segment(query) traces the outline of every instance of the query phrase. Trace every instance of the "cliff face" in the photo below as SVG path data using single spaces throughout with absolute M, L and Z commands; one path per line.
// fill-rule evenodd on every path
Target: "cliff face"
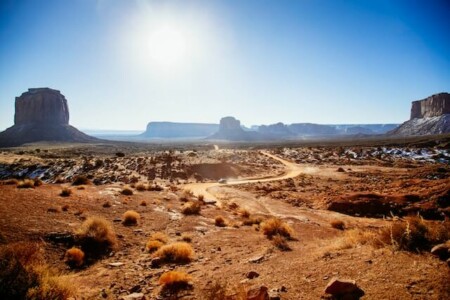
M 411 115 L 410 119 L 435 117 L 440 116 L 446 114 L 450 114 L 450 93 L 441 93 L 439 94 L 433 95 L 425 99 L 412 102 Z
M 67 101 L 63 95 L 59 91 L 47 88 L 33 88 L 35 89 L 30 89 L 19 97 L 16 97 L 15 104 L 15 113 L 14 124 L 18 125 L 34 123 L 59 124 L 63 124 L 67 125 L 69 121 L 69 113 Z
M 411 118 L 389 133 L 393 135 L 409 136 L 418 135 L 426 135 L 450 133 L 450 93 L 441 93 L 439 94 L 433 95 L 425 99 L 412 102 L 411 113 Z
M 247 132 L 243 130 L 241 126 L 240 121 L 232 117 L 225 117 L 220 120 L 219 131 L 208 138 L 213 139 L 223 140 L 236 141 L 248 141 L 260 139 L 260 135 L 256 132 Z
M 16 96 L 14 125 L 0 133 L 0 147 L 10 147 L 19 146 L 23 144 L 44 141 L 77 142 L 88 142 L 98 140 L 81 132 L 68 124 L 69 118 L 69 112 L 67 100 L 59 91 L 47 88 L 36 88 L 30 89 L 19 97 Z
M 153 138 L 178 138 L 201 137 L 206 137 L 216 132 L 219 128 L 219 124 L 195 123 L 185 123 L 163 122 L 149 122 L 146 131 L 141 135 L 142 137 Z

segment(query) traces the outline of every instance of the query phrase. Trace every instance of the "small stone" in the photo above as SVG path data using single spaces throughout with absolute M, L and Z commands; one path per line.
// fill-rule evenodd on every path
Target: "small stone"
M 254 271 L 251 271 L 247 273 L 246 276 L 248 279 L 253 279 L 259 277 L 259 273 L 258 273 Z
M 119 267 L 125 264 L 121 262 L 115 262 L 113 263 L 109 263 L 108 265 L 112 267 Z
M 132 293 L 132 294 L 125 296 L 124 296 L 120 299 L 125 300 L 144 300 L 145 298 L 144 294 L 142 293 Z
M 268 293 L 269 295 L 269 299 L 272 300 L 279 300 L 281 299 L 280 295 L 278 291 L 278 289 L 273 289 Z
M 142 289 L 140 285 L 139 284 L 134 286 L 128 291 L 131 293 L 136 293 L 141 291 Z
M 160 267 L 162 262 L 161 258 L 157 257 L 156 257 L 152 259 L 151 262 L 151 268 L 158 268 Z
M 332 278 L 328 284 L 325 289 L 325 293 L 330 294 L 334 296 L 339 298 L 343 298 L 351 300 L 355 300 L 360 298 L 365 294 L 364 291 L 359 288 L 354 280 L 344 280 L 336 278 Z
M 435 246 L 431 249 L 431 254 L 432 254 L 438 257 L 442 260 L 446 260 L 450 258 L 450 242 L 446 242 L 448 243 L 440 244 L 439 244 Z
M 249 259 L 248 262 L 253 263 L 257 263 L 261 262 L 264 258 L 264 255 L 259 255 L 261 256 L 256 256 Z

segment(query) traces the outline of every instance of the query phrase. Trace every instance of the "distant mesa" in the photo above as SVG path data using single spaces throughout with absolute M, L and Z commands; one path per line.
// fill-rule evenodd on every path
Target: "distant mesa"
M 141 134 L 141 137 L 148 138 L 198 138 L 210 136 L 219 130 L 219 124 L 197 123 L 187 123 L 165 122 L 149 122 L 145 132 Z
M 233 117 L 229 116 L 224 118 L 220 119 L 219 130 L 214 134 L 207 138 L 210 139 L 218 140 L 239 141 L 250 141 L 260 139 L 260 135 L 256 132 L 250 131 L 244 131 L 241 126 L 240 121 Z
M 450 133 L 450 93 L 439 93 L 422 100 L 414 101 L 412 103 L 410 120 L 406 121 L 397 128 L 391 131 L 389 134 L 394 135 L 407 136 L 428 135 Z
M 69 125 L 69 111 L 67 101 L 60 91 L 48 88 L 30 88 L 28 91 L 23 93 L 20 97 L 16 97 L 15 104 L 15 113 L 13 126 L 0 133 L 0 147 L 8 147 L 19 146 L 28 143 L 44 141 L 75 142 L 87 142 L 94 141 L 97 139 L 81 132 L 75 128 Z

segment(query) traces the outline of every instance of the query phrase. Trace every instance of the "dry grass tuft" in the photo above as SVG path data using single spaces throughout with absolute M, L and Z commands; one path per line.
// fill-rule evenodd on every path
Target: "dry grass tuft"
M 433 245 L 445 242 L 450 239 L 450 221 L 438 222 L 424 220 L 419 216 L 415 216 L 413 217 L 407 217 L 403 220 L 394 221 L 390 227 L 382 229 L 380 232 L 379 238 L 385 245 L 391 245 L 394 249 L 399 250 L 412 251 L 419 252 L 423 250 L 430 250 Z
M 165 234 L 161 232 L 155 232 L 150 236 L 150 240 L 154 240 L 162 242 L 164 244 L 166 244 L 167 243 L 169 239 L 166 234 Z
M 76 240 L 86 254 L 86 255 L 94 257 L 98 257 L 103 255 L 114 249 L 116 247 L 117 243 L 116 235 L 112 226 L 110 222 L 105 219 L 101 217 L 91 217 L 84 221 L 80 227 L 76 232 Z
M 111 207 L 112 206 L 110 201 L 105 201 L 102 206 L 102 207 L 107 208 Z
M 262 230 L 265 236 L 266 235 L 271 240 L 273 236 L 278 235 L 290 239 L 292 238 L 294 232 L 292 228 L 290 226 L 279 219 L 275 218 L 272 218 L 262 223 Z
M 61 209 L 63 209 L 61 210 L 65 212 L 68 211 L 70 207 L 68 204 L 64 204 L 66 205 L 63 205 Z
M 149 240 L 146 245 L 146 250 L 147 252 L 152 253 L 156 251 L 162 247 L 165 244 L 158 240 Z
M 146 184 L 142 183 L 137 183 L 135 187 L 136 190 L 139 191 L 145 191 L 149 188 L 148 187 Z
M 86 185 L 90 184 L 90 180 L 84 175 L 77 175 L 73 180 L 72 184 L 73 186 Z
M 196 215 L 200 214 L 201 206 L 201 202 L 199 201 L 189 201 L 185 203 L 182 208 L 182 213 L 186 215 Z
M 382 244 L 378 238 L 376 233 L 369 230 L 351 229 L 344 232 L 343 235 L 329 242 L 323 249 L 324 251 L 341 250 L 353 248 L 363 245 L 371 245 L 378 248 L 382 246 Z
M 182 290 L 189 289 L 192 287 L 190 281 L 192 280 L 191 276 L 184 272 L 178 271 L 169 271 L 162 274 L 159 279 L 159 284 L 162 285 L 162 293 L 166 293 L 175 294 Z
M 243 208 L 242 207 L 239 211 L 240 215 L 244 218 L 246 218 L 246 219 L 250 217 L 250 215 L 249 211 Z
M 144 200 L 143 199 L 140 203 L 140 206 L 147 206 L 147 202 Z
M 84 262 L 84 258 L 85 256 L 84 252 L 80 249 L 75 247 L 71 247 L 73 248 L 68 249 L 65 254 L 65 263 L 69 265 L 72 268 L 77 268 L 82 266 Z
M 276 235 L 272 237 L 272 241 L 273 245 L 282 251 L 290 251 L 291 249 L 288 243 L 287 242 L 286 238 L 280 235 Z
M 176 242 L 171 244 L 165 245 L 160 248 L 154 253 L 154 257 L 159 257 L 162 261 L 172 263 L 188 263 L 192 260 L 194 255 L 194 251 L 192 247 L 188 243 L 182 242 Z
M 128 196 L 133 195 L 133 191 L 131 187 L 127 186 L 126 186 L 122 189 L 121 194 L 126 195 Z
M 66 188 L 63 188 L 59 195 L 62 197 L 68 197 L 72 194 L 72 190 L 70 188 L 64 187 Z
M 189 201 L 194 195 L 192 191 L 188 190 L 184 190 L 181 195 L 180 197 L 180 201 L 185 202 Z
M 226 227 L 227 225 L 226 221 L 224 217 L 219 215 L 215 217 L 215 226 L 220 227 Z
M 140 218 L 140 214 L 137 212 L 133 210 L 129 210 L 125 212 L 122 217 L 122 224 L 126 226 L 132 226 L 137 225 Z
M 16 185 L 20 182 L 17 179 L 13 178 L 12 179 L 8 179 L 2 182 L 4 186 L 5 185 Z
M 203 194 L 199 194 L 197 198 L 199 200 L 197 201 L 204 202 L 204 195 Z
M 334 220 L 330 222 L 330 225 L 334 228 L 340 230 L 344 230 L 345 228 L 345 223 L 343 221 L 339 220 Z
M 264 221 L 263 217 L 257 216 L 255 217 L 245 218 L 247 219 L 243 220 L 243 225 L 247 226 L 258 225 Z
M 46 263 L 41 249 L 38 244 L 26 242 L 5 245 L 0 247 L 0 294 L 3 299 L 35 299 L 39 300 L 50 299 L 67 299 L 73 295 L 73 291 L 65 277 L 60 276 L 51 270 Z
M 17 188 L 33 188 L 35 187 L 34 182 L 34 180 L 30 179 L 26 179 L 21 181 L 17 184 Z
M 43 181 L 41 179 L 37 178 L 35 179 L 34 180 L 34 185 L 35 187 L 39 187 L 39 186 L 43 185 Z

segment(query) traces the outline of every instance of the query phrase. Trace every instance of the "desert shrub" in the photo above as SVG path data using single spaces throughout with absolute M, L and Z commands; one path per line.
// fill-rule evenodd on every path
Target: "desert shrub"
M 17 188 L 34 188 L 34 180 L 30 179 L 26 179 L 21 181 L 17 184 Z
M 122 224 L 126 226 L 128 226 L 137 225 L 140 218 L 140 217 L 139 213 L 133 210 L 129 210 L 125 212 L 122 217 Z
M 258 216 L 254 217 L 252 217 L 244 219 L 243 221 L 243 225 L 247 226 L 258 225 L 263 222 L 264 219 L 262 217 Z
M 380 233 L 380 240 L 385 244 L 390 245 L 399 250 L 414 251 L 429 250 L 433 245 L 447 241 L 450 237 L 450 222 L 439 222 L 425 221 L 419 216 L 412 217 L 407 217 L 403 220 L 395 221 L 390 227 L 382 229 Z
M 4 181 L 3 182 L 4 185 L 16 185 L 20 182 L 17 179 L 13 178 L 12 179 L 8 179 Z
M 186 202 L 190 200 L 193 196 L 193 192 L 189 190 L 184 190 L 181 195 L 180 197 L 180 201 Z
M 345 228 L 345 223 L 343 221 L 339 220 L 334 220 L 330 222 L 330 225 L 334 228 L 340 230 L 344 230 Z
M 146 245 L 146 251 L 149 251 L 147 252 L 152 253 L 156 251 L 162 247 L 165 244 L 158 240 L 149 240 Z
M 118 157 L 125 157 L 125 153 L 121 152 L 117 152 L 116 155 Z
M 248 210 L 244 209 L 240 209 L 240 211 L 239 211 L 242 217 L 245 218 L 249 218 L 250 216 L 250 214 Z
M 270 240 L 274 235 L 279 235 L 286 238 L 292 238 L 293 233 L 293 229 L 290 226 L 279 219 L 275 218 L 272 218 L 262 223 L 262 230 L 265 236 L 266 235 Z
M 110 202 L 111 201 L 105 201 L 102 205 L 102 207 L 107 208 L 111 207 L 112 206 Z
M 58 184 L 61 184 L 66 182 L 64 178 L 60 176 L 56 177 L 56 178 L 54 182 Z
M 85 254 L 84 253 L 81 249 L 75 247 L 71 247 L 73 248 L 68 249 L 65 254 L 65 263 L 69 265 L 70 267 L 75 268 L 83 266 Z
M 75 233 L 77 243 L 81 245 L 81 249 L 89 256 L 98 257 L 107 253 L 115 248 L 117 243 L 116 235 L 112 226 L 110 222 L 101 217 L 91 217 L 84 221 L 81 225 L 79 229 Z
M 85 185 L 90 184 L 90 180 L 84 175 L 77 175 L 73 180 L 72 185 L 74 186 Z
M 167 235 L 161 232 L 155 232 L 150 236 L 150 240 L 154 240 L 162 242 L 164 244 L 166 244 L 167 243 L 169 239 L 168 239 Z
M 199 214 L 201 209 L 201 205 L 200 201 L 189 201 L 184 204 L 182 208 L 182 213 L 186 215 L 194 215 Z
M 224 217 L 219 215 L 215 217 L 215 226 L 220 227 L 224 227 L 226 226 L 226 222 L 224 218 Z
M 64 204 L 66 205 L 63 205 L 61 209 L 62 209 L 62 211 L 66 212 L 66 210 L 67 212 L 70 206 L 68 204 Z
M 137 183 L 135 186 L 135 189 L 138 191 L 146 191 L 148 188 L 145 184 L 141 183 Z
M 60 300 L 69 298 L 73 293 L 72 289 L 64 278 L 65 277 L 59 276 L 50 270 L 43 257 L 42 252 L 38 244 L 26 242 L 28 243 L 17 243 L 5 245 L 0 247 L 0 294 L 3 300 L 24 299 L 33 299 L 40 300 L 51 299 Z
M 286 240 L 286 238 L 282 236 L 277 234 L 278 235 L 273 236 L 272 238 L 272 242 L 274 246 L 283 251 L 288 251 L 292 249 L 290 247 Z
M 192 278 L 187 273 L 179 271 L 169 271 L 162 274 L 159 279 L 159 284 L 162 285 L 162 293 L 166 293 L 175 294 L 182 290 L 191 288 L 190 282 Z
M 199 202 L 200 201 L 203 202 L 204 200 L 204 195 L 203 194 L 199 194 L 197 198 Z
M 64 187 L 66 188 L 63 188 L 59 195 L 62 197 L 67 197 L 71 195 L 72 194 L 72 190 L 70 188 Z
M 42 185 L 43 183 L 43 181 L 41 179 L 37 178 L 35 179 L 34 180 L 34 186 L 37 187 Z
M 381 247 L 382 245 L 381 241 L 378 238 L 376 233 L 372 231 L 368 230 L 351 229 L 344 232 L 344 234 L 331 242 L 323 249 L 326 250 L 340 250 L 353 248 L 362 245 L 371 245 L 377 248 Z
M 186 263 L 190 262 L 193 258 L 194 252 L 192 248 L 188 243 L 182 242 L 176 242 L 171 244 L 165 245 L 160 248 L 154 253 L 154 257 L 158 257 L 162 259 L 162 261 L 166 262 L 181 263 Z
M 140 203 L 140 206 L 147 206 L 147 202 L 144 200 L 143 199 Z
M 131 196 L 129 195 L 133 195 L 133 191 L 131 187 L 127 186 L 126 186 L 122 189 L 121 194 Z

